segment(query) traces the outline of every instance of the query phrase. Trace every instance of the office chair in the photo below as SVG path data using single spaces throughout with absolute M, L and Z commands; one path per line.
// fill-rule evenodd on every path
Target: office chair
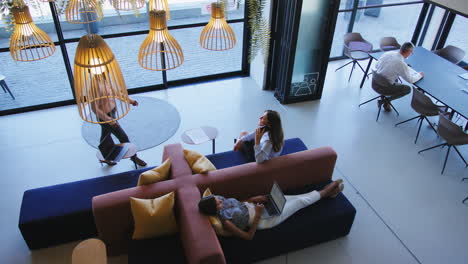
M 395 111 L 397 115 L 399 115 L 398 111 L 396 109 L 388 98 L 387 96 L 390 96 L 390 94 L 385 94 L 383 91 L 383 87 L 385 87 L 385 85 L 391 85 L 384 77 L 374 71 L 372 74 L 373 74 L 371 86 L 375 92 L 379 94 L 379 96 L 373 98 L 367 101 L 360 104 L 359 103 L 359 107 L 362 105 L 366 104 L 377 99 L 380 99 L 382 103 L 378 105 L 379 109 L 376 121 L 377 123 L 380 114 L 383 103 L 386 103 L 390 105 Z
M 465 52 L 461 49 L 457 47 L 451 45 L 447 45 L 447 46 L 441 49 L 433 51 L 436 54 L 446 59 L 455 64 L 457 64 L 462 61 L 463 58 L 465 54 Z
M 418 118 L 419 125 L 415 141 L 414 143 L 416 144 L 419 135 L 423 120 L 427 121 L 434 132 L 438 135 L 436 130 L 432 124 L 428 119 L 427 116 L 437 116 L 441 111 L 440 107 L 447 107 L 445 106 L 441 106 L 434 104 L 432 100 L 421 91 L 414 87 L 413 88 L 413 95 L 411 103 L 411 107 L 420 115 L 409 119 L 395 124 L 395 127 L 399 125 Z
M 386 51 L 400 49 L 401 45 L 398 42 L 394 37 L 383 37 L 380 41 L 380 47 L 381 51 L 385 52 Z
M 344 55 L 351 59 L 351 61 L 341 66 L 335 70 L 335 72 L 348 65 L 348 64 L 352 63 L 352 68 L 349 77 L 348 82 L 349 82 L 354 69 L 357 64 L 364 74 L 365 71 L 358 61 L 363 60 L 369 59 L 369 54 L 372 50 L 372 44 L 363 38 L 360 33 L 347 33 L 344 37 Z
M 466 167 L 468 167 L 468 164 L 459 151 L 456 146 L 459 145 L 463 145 L 468 144 L 468 134 L 464 133 L 463 129 L 454 123 L 450 120 L 443 114 L 439 112 L 439 121 L 437 130 L 438 134 L 447 142 L 419 151 L 418 154 L 419 154 L 425 151 L 441 146 L 448 146 L 448 147 L 443 167 L 441 174 L 443 174 L 447 161 L 450 150 L 453 147 L 461 158 L 465 163 Z

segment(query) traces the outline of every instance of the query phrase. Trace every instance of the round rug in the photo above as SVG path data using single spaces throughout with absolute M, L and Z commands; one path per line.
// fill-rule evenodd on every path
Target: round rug
M 151 97 L 135 96 L 131 98 L 139 102 L 137 107 L 132 106 L 128 114 L 118 121 L 121 126 L 127 134 L 131 142 L 137 146 L 139 150 L 145 150 L 156 146 L 164 142 L 174 135 L 178 128 L 180 123 L 180 114 L 174 106 L 163 100 Z M 82 124 L 82 135 L 86 142 L 94 148 L 98 148 L 101 134 L 101 125 L 85 122 Z M 114 135 L 113 139 L 116 144 L 120 142 Z

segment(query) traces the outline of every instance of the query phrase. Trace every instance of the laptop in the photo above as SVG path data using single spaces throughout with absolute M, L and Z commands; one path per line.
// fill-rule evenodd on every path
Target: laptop
M 128 151 L 128 147 L 124 145 L 124 146 L 117 145 L 113 144 L 112 145 L 108 144 L 101 143 L 98 147 L 101 153 L 105 160 L 109 160 L 117 162 L 119 162 L 127 152 Z
M 281 190 L 279 186 L 275 181 L 270 192 L 267 196 L 268 200 L 263 211 L 261 218 L 264 219 L 279 215 L 281 214 L 284 208 L 286 202 L 286 198 Z

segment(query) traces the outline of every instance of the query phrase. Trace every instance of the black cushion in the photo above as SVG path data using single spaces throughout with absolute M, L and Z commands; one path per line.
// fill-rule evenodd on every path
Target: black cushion
M 141 240 L 131 240 L 129 244 L 128 257 L 128 264 L 160 263 L 171 263 L 178 264 L 187 263 L 186 261 L 179 234 L 174 235 L 147 239 Z

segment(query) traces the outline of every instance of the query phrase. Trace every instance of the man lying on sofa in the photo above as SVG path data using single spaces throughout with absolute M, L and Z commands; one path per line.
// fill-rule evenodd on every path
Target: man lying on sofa
M 286 200 L 283 210 L 279 215 L 263 219 L 262 214 L 264 209 L 264 205 L 268 200 L 266 196 L 258 196 L 252 197 L 243 202 L 241 202 L 234 198 L 226 198 L 222 196 L 214 195 L 209 195 L 202 198 L 198 203 L 199 211 L 204 214 L 210 216 L 218 216 L 222 223 L 224 229 L 235 236 L 248 240 L 252 239 L 257 229 L 266 229 L 271 228 L 281 223 L 296 212 L 318 201 L 322 198 L 334 198 L 344 189 L 343 181 L 340 179 L 329 184 L 319 191 L 314 190 L 308 193 L 297 195 L 285 196 Z

